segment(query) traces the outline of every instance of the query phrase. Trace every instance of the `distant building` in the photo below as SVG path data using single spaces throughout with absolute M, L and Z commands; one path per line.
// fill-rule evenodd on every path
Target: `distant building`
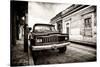
M 60 32 L 64 33 L 69 34 L 69 39 L 72 41 L 86 42 L 91 43 L 96 43 L 96 31 L 97 33 L 96 29 L 97 25 L 96 27 L 96 6 L 84 5 L 76 5 L 74 4 L 72 5 L 63 11 L 58 14 L 53 18 L 51 19 L 51 23 L 56 25 L 58 26 L 56 26 L 59 31 Z
M 56 29 L 60 32 L 62 32 L 62 19 L 63 21 L 61 14 L 62 16 L 62 12 L 59 13 L 54 17 L 51 19 L 51 23 L 55 25 Z

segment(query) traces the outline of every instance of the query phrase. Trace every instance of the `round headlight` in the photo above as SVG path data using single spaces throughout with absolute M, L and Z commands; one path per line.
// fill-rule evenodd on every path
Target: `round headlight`
M 66 40 L 69 38 L 65 37 L 65 41 Z
M 42 39 L 36 39 L 36 42 L 42 42 Z

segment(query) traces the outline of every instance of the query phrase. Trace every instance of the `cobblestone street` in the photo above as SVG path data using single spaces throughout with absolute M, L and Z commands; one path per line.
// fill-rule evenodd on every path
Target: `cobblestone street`
M 66 63 L 70 63 L 85 62 L 89 62 L 96 61 L 96 52 L 95 48 L 84 46 L 79 44 L 71 43 L 69 47 L 68 45 L 68 48 L 66 52 L 62 54 L 63 53 L 58 53 L 58 51 L 56 50 L 51 50 L 38 53 L 37 61 L 33 61 L 37 64 L 35 65 L 48 64 L 55 64 Z
M 33 61 L 33 58 L 31 54 L 30 55 L 30 51 L 27 52 L 29 53 L 25 53 L 23 47 L 23 41 L 17 41 L 16 46 L 13 46 L 12 51 L 12 58 L 11 56 L 13 63 L 12 61 L 12 66 L 21 66 L 25 65 L 23 66 L 28 65 L 34 65 L 34 62 L 35 62 L 36 65 L 40 65 L 51 64 L 55 64 L 66 63 L 70 63 L 85 62 L 89 62 L 96 61 L 96 49 L 91 47 L 85 46 L 79 44 L 71 43 L 68 47 L 68 48 L 65 53 L 58 53 L 58 50 L 50 50 L 42 52 L 37 53 L 37 60 L 38 61 Z
M 30 53 L 30 49 L 27 54 L 26 52 L 25 54 L 23 47 L 23 41 L 17 41 L 16 44 L 16 46 L 13 46 L 12 51 L 12 58 L 11 56 L 12 60 L 12 66 L 17 66 L 30 65 L 34 65 L 34 63 L 37 65 L 53 64 L 68 63 L 72 63 L 83 62 L 87 62 L 96 61 L 96 49 L 91 47 L 84 46 L 79 44 L 71 43 L 68 47 L 68 48 L 65 53 L 58 53 L 58 50 L 49 50 L 42 52 L 37 53 L 37 61 L 33 61 L 33 58 L 31 54 Z

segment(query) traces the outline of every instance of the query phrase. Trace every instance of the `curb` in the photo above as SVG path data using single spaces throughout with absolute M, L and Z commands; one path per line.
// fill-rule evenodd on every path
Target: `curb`
M 87 46 L 91 47 L 96 49 L 98 47 L 96 45 L 98 44 L 94 43 L 90 43 L 86 42 L 74 41 L 69 40 L 69 42 L 75 43 Z

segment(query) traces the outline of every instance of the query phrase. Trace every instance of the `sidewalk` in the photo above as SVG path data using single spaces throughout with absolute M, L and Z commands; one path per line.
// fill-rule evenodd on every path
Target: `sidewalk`
M 30 54 L 30 51 L 28 51 L 28 53 L 24 52 L 24 41 L 18 40 L 16 41 L 16 45 L 11 48 L 11 51 L 12 53 L 11 53 L 12 55 L 11 54 L 12 66 L 26 66 L 26 65 L 33 65 L 34 63 L 31 54 Z M 29 49 L 28 50 L 29 50 Z
M 71 42 L 80 44 L 93 47 L 96 48 L 96 43 L 92 42 L 81 41 L 77 40 L 68 40 Z

